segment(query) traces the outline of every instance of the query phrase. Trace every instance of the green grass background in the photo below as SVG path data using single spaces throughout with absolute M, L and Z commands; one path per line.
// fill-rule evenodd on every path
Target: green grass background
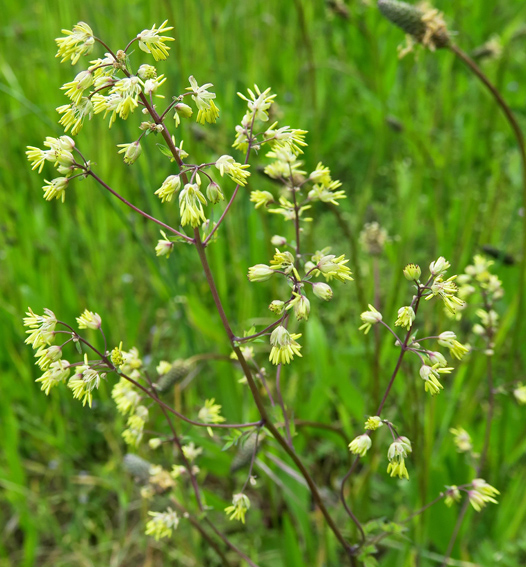
M 24 154 L 26 144 L 40 146 L 45 136 L 60 136 L 55 109 L 64 99 L 59 87 L 78 71 L 55 59 L 55 37 L 81 19 L 117 50 L 143 29 L 167 19 L 175 28 L 170 59 L 157 68 L 168 76 L 165 93 L 182 93 L 189 75 L 214 84 L 221 116 L 217 125 L 205 128 L 187 123 L 177 135 L 196 162 L 230 152 L 234 127 L 244 112 L 236 92 L 256 83 L 277 93 L 281 123 L 308 130 L 307 168 L 322 160 L 342 182 L 349 199 L 341 205 L 344 231 L 330 210 L 316 209 L 317 220 L 304 245 L 313 251 L 328 245 L 351 258 L 350 267 L 362 277 L 344 287 L 335 285 L 336 301 L 324 306 L 313 302 L 313 315 L 304 329 L 304 359 L 285 371 L 285 395 L 297 418 L 339 424 L 349 438 L 357 434 L 364 415 L 373 412 L 371 355 L 374 342 L 357 331 L 360 311 L 374 296 L 371 261 L 356 242 L 364 223 L 377 219 L 393 238 L 380 259 L 382 310 L 390 321 L 411 296 L 400 269 L 408 262 L 427 264 L 441 254 L 451 261 L 454 273 L 460 272 L 482 245 L 491 244 L 521 260 L 520 158 L 508 125 L 475 78 L 448 52 L 422 53 L 399 61 L 395 52 L 404 35 L 381 18 L 373 3 L 350 1 L 348 20 L 318 1 L 112 1 L 2 1 L 0 32 L 0 332 L 2 337 L 0 353 L 0 566 L 215 565 L 216 559 L 188 526 L 181 526 L 171 543 L 157 544 L 142 535 L 146 511 L 133 482 L 122 468 L 121 422 L 104 387 L 92 412 L 80 406 L 63 387 L 46 398 L 33 381 L 38 377 L 20 322 L 26 308 L 51 308 L 60 319 L 71 322 L 86 307 L 101 314 L 111 344 L 136 345 L 151 363 L 210 351 L 228 354 L 228 346 L 192 248 L 181 245 L 167 262 L 152 253 L 159 232 L 112 200 L 89 180 L 73 184 L 64 204 L 42 200 L 42 177 L 31 171 Z M 354 478 L 352 497 L 359 518 L 402 517 L 438 494 L 445 484 L 469 482 L 472 474 L 463 457 L 456 453 L 447 429 L 455 425 L 468 429 L 480 450 L 484 433 L 485 365 L 483 356 L 473 356 L 459 367 L 438 399 L 423 397 L 414 364 L 405 365 L 388 414 L 416 444 L 409 484 L 385 477 L 384 438 L 368 466 Z M 227 478 L 232 453 L 221 453 L 218 445 L 183 427 L 181 432 L 205 446 L 202 468 L 214 468 L 206 482 L 213 518 L 263 566 L 339 565 L 337 546 L 312 508 L 306 491 L 261 453 L 285 491 L 260 470 L 261 488 L 253 491 L 248 533 L 224 521 L 220 510 L 244 481 L 243 473 Z M 501 490 L 500 504 L 467 516 L 454 556 L 477 564 L 514 566 L 526 561 L 525 412 L 506 396 L 499 396 L 486 479 Z M 271 234 L 292 235 L 292 228 L 254 211 L 244 190 L 210 254 L 219 289 L 236 330 L 267 317 L 266 305 L 279 294 L 278 286 L 246 283 L 247 267 L 269 261 Z M 505 46 L 501 59 L 482 62 L 483 69 L 499 87 L 523 125 L 526 107 L 524 85 L 526 8 L 521 0 L 437 2 L 467 52 L 497 33 Z M 172 170 L 151 142 L 134 168 L 127 168 L 115 154 L 115 144 L 133 140 L 140 117 L 134 116 L 110 130 L 98 116 L 77 136 L 78 145 L 108 183 L 155 215 L 177 223 L 178 213 L 175 207 L 162 207 L 153 193 Z M 413 524 L 404 536 L 385 540 L 380 565 L 435 565 L 446 547 L 458 511 L 439 504 Z M 229 421 L 258 418 L 231 364 L 203 365 L 196 384 L 183 393 L 183 408 L 194 413 L 205 397 L 216 397 Z M 344 443 L 332 434 L 301 428 L 295 441 L 331 502 L 348 457 Z M 518 294 L 519 263 L 508 267 L 497 262 L 495 269 L 506 289 L 495 365 L 497 384 L 525 378 L 523 355 L 509 352 Z M 379 365 L 381 385 L 387 382 L 396 353 L 386 336 Z M 427 305 L 426 330 L 450 328 L 439 308 Z M 349 538 L 356 534 L 335 501 L 333 513 Z M 274 189 L 265 177 L 254 172 L 249 189 Z M 264 449 L 287 461 L 270 440 Z M 150 62 L 146 54 L 136 51 L 134 63 Z M 469 325 L 455 327 L 461 339 Z

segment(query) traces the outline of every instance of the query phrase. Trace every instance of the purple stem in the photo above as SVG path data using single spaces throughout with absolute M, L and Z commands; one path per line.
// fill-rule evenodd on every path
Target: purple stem
M 159 220 L 153 217 L 140 209 L 128 201 L 114 190 L 97 176 L 93 171 L 90 170 L 86 173 L 91 176 L 100 184 L 120 200 L 133 210 L 149 220 L 150 220 L 161 226 L 172 233 L 183 239 L 189 243 L 193 243 L 193 239 L 192 239 Z

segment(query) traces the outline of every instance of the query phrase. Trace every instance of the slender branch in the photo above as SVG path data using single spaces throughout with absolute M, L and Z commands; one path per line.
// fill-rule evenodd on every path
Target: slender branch
M 220 424 L 204 423 L 193 421 L 175 410 L 161 400 L 154 394 L 134 379 L 120 372 L 119 375 L 123 377 L 145 393 L 162 408 L 176 416 L 180 419 L 192 425 L 200 427 L 209 428 L 238 429 L 249 428 L 261 425 L 261 421 L 241 424 L 226 424 L 222 423 Z
M 178 99 L 174 99 L 170 104 L 163 112 L 160 116 L 160 119 L 163 120 L 167 113 L 179 102 Z
M 292 193 L 294 208 L 294 221 L 296 240 L 295 255 L 296 253 L 296 262 L 301 259 L 300 248 L 300 229 L 299 208 L 297 203 L 296 190 L 293 178 L 292 167 L 289 162 L 290 176 L 290 182 L 291 184 L 290 189 Z
M 446 492 L 442 493 L 436 498 L 416 511 L 406 518 L 402 520 L 400 520 L 401 523 L 405 523 L 409 521 L 415 517 L 421 514 L 434 505 L 443 499 L 447 494 L 447 490 Z
M 287 414 L 285 405 L 281 390 L 281 378 L 282 364 L 279 364 L 277 368 L 276 377 L 276 391 L 279 405 L 280 405 L 283 416 L 285 428 L 287 439 L 289 445 L 293 450 L 293 444 L 291 435 L 290 430 L 290 421 Z
M 467 511 L 469 504 L 469 499 L 466 499 L 463 504 L 449 542 L 447 550 L 441 567 L 445 567 L 449 564 L 449 559 L 451 555 L 458 535 L 463 522 L 464 517 Z
M 492 425 L 494 412 L 495 400 L 494 382 L 493 377 L 492 360 L 491 356 L 487 356 L 487 370 L 488 388 L 489 392 L 488 397 L 488 411 L 486 423 L 484 442 L 477 468 L 477 475 L 478 477 L 485 464 L 488 454 L 491 436 Z
M 285 314 L 278 320 L 272 323 L 264 329 L 263 330 L 252 335 L 251 335 L 244 337 L 235 337 L 235 341 L 239 343 L 247 341 L 265 334 L 267 332 L 274 328 L 276 326 L 282 323 L 284 319 L 287 315 L 287 313 L 283 313 Z
M 392 329 L 391 327 L 382 320 L 380 320 L 379 323 L 383 325 L 394 337 L 397 342 L 400 343 L 402 342 L 400 338 L 398 336 Z M 419 343 L 421 340 L 422 339 L 419 339 Z
M 350 441 L 342 429 L 334 425 L 306 420 L 296 419 L 294 422 L 295 427 L 310 427 L 319 429 L 323 429 L 338 434 L 344 440 L 347 445 Z
M 464 62 L 475 75 L 485 86 L 490 92 L 501 109 L 505 116 L 515 136 L 519 151 L 522 167 L 522 179 L 523 209 L 526 210 L 526 152 L 524 136 L 520 127 L 512 111 L 498 90 L 478 66 L 473 59 L 457 46 L 451 43 L 450 49 L 458 58 Z M 516 315 L 515 330 L 513 338 L 512 352 L 517 353 L 520 358 L 519 347 L 519 343 L 523 317 L 523 313 L 525 302 L 525 295 L 523 291 L 526 285 L 526 214 L 523 215 L 522 254 L 521 267 L 519 279 L 518 291 L 518 305 Z
M 116 56 L 109 46 L 103 41 L 99 38 L 98 37 L 94 37 L 93 39 L 98 42 L 108 51 L 115 61 L 119 61 L 118 60 Z
M 260 567 L 254 562 L 245 554 L 230 541 L 225 535 L 221 533 L 211 521 L 207 518 L 205 518 L 205 521 L 216 534 L 233 550 L 242 558 L 252 567 Z
M 126 54 L 129 48 L 134 42 L 138 40 L 138 37 L 136 37 L 129 41 L 129 42 L 126 46 L 124 50 L 124 51 Z
M 149 220 L 150 220 L 161 226 L 172 233 L 183 239 L 189 243 L 193 243 L 192 239 L 180 232 L 166 224 L 143 211 L 128 201 L 118 193 L 114 190 L 95 174 L 92 170 L 88 170 L 87 174 L 91 176 L 100 184 L 111 193 L 120 200 L 133 210 Z
M 192 469 L 192 466 L 185 454 L 177 433 L 171 419 L 170 418 L 167 411 L 164 407 L 159 406 L 172 433 L 174 445 L 176 445 L 189 476 L 194 492 L 199 509 L 203 511 L 204 509 L 198 484 Z M 153 383 L 147 373 L 145 373 L 149 386 L 153 394 L 155 392 Z
M 216 542 L 204 529 L 197 518 L 188 512 L 188 510 L 178 502 L 172 496 L 170 500 L 173 505 L 192 525 L 201 535 L 214 550 L 220 558 L 223 566 L 232 567 L 232 564 L 228 560 L 224 553 Z
M 252 475 L 253 468 L 256 456 L 258 451 L 258 447 L 260 428 L 257 428 L 255 443 L 250 463 L 248 475 L 246 480 L 241 490 L 241 493 L 245 493 L 244 492 L 248 483 L 249 482 Z

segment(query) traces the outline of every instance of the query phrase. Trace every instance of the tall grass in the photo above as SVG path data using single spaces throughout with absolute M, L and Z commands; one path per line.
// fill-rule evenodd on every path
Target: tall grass
M 365 1 L 350 4 L 348 21 L 318 2 L 242 1 L 85 2 L 4 0 L 0 37 L 0 122 L 3 141 L 0 159 L 0 323 L 1 334 L 0 459 L 0 565 L 153 565 L 160 560 L 214 565 L 211 554 L 195 535 L 161 547 L 143 539 L 140 498 L 121 466 L 124 449 L 113 423 L 116 418 L 107 391 L 91 413 L 57 390 L 46 400 L 37 387 L 30 353 L 24 348 L 20 319 L 27 305 L 52 308 L 64 320 L 71 320 L 87 306 L 110 323 L 110 342 L 137 346 L 154 360 L 184 357 L 199 351 L 229 352 L 218 319 L 208 316 L 210 301 L 191 251 L 181 246 L 168 264 L 151 252 L 159 234 L 88 183 L 80 183 L 68 196 L 68 206 L 44 203 L 38 177 L 30 174 L 24 149 L 59 131 L 54 109 L 60 102 L 59 87 L 74 74 L 70 66 L 55 64 L 54 36 L 82 19 L 118 45 L 142 29 L 167 19 L 176 27 L 173 54 L 163 68 L 175 93 L 192 73 L 200 81 L 214 82 L 222 115 L 215 129 L 189 128 L 181 135 L 198 160 L 227 146 L 243 109 L 234 93 L 253 83 L 274 88 L 287 125 L 309 130 L 308 164 L 323 158 L 350 196 L 342 208 L 342 227 L 328 210 L 316 228 L 323 244 L 339 240 L 363 276 L 341 301 L 308 324 L 304 362 L 288 375 L 283 396 L 295 400 L 296 418 L 338 424 L 350 438 L 368 410 L 363 393 L 370 392 L 372 343 L 357 333 L 361 304 L 374 296 L 373 263 L 358 247 L 358 235 L 364 223 L 376 219 L 394 236 L 380 261 L 382 308 L 391 314 L 406 292 L 400 269 L 410 261 L 425 263 L 431 256 L 446 255 L 457 272 L 487 243 L 521 260 L 520 159 L 509 129 L 489 97 L 448 52 L 396 60 L 400 35 Z M 404 382 L 398 383 L 398 419 L 415 434 L 422 459 L 415 462 L 414 482 L 396 488 L 393 506 L 384 504 L 388 484 L 360 474 L 352 484 L 362 518 L 408 514 L 442 491 L 444 483 L 462 482 L 469 471 L 461 455 L 456 455 L 447 429 L 461 421 L 481 447 L 485 428 L 480 409 L 479 385 L 484 379 L 484 361 L 474 357 L 457 371 L 447 394 L 428 404 Z M 502 553 L 501 565 L 517 565 L 525 546 L 526 496 L 523 489 L 525 438 L 524 414 L 510 399 L 500 398 L 488 465 L 493 484 L 503 491 L 497 514 L 492 511 L 466 522 L 457 550 L 473 561 L 489 566 Z M 258 470 L 273 498 L 268 504 L 273 528 L 258 536 L 262 565 L 332 565 L 337 555 L 331 539 L 313 531 L 307 491 L 262 456 L 273 477 Z M 511 39 L 526 22 L 526 8 L 520 0 L 473 2 L 463 0 L 451 5 L 441 2 L 468 51 L 498 32 L 505 47 L 501 58 L 481 63 L 524 125 L 524 47 Z M 270 297 L 244 280 L 247 266 L 267 258 L 269 237 L 280 230 L 278 223 L 255 214 L 247 199 L 239 200 L 225 230 L 229 246 L 210 249 L 219 290 L 235 322 L 258 316 Z M 102 121 L 92 121 L 78 137 L 83 149 L 113 186 L 155 213 L 164 214 L 153 193 L 165 177 L 164 162 L 150 146 L 151 159 L 139 161 L 133 178 L 124 164 L 114 166 L 114 144 L 131 141 L 130 125 L 114 125 L 109 137 Z M 387 565 L 434 564 L 433 553 L 446 549 L 456 513 L 439 505 L 415 521 L 408 540 L 393 540 L 382 560 Z M 179 403 L 195 408 L 209 384 L 218 384 L 223 411 L 232 421 L 254 417 L 242 386 L 233 390 L 230 364 L 201 367 L 198 388 L 185 390 Z M 502 306 L 503 325 L 497 340 L 497 374 L 502 382 L 515 380 L 506 343 L 518 298 L 518 266 L 496 263 L 507 293 Z M 344 442 L 338 455 L 327 451 L 324 439 L 335 440 L 334 433 L 301 427 L 298 448 L 313 447 L 311 466 L 329 487 L 331 462 L 347 458 Z M 212 443 L 204 451 L 219 475 L 226 474 L 231 460 Z M 383 375 L 392 367 L 391 339 L 382 342 L 380 365 Z M 254 175 L 250 185 L 261 190 L 270 182 L 261 175 Z M 285 486 L 284 503 L 280 501 L 278 482 Z M 426 456 L 432 456 L 430 470 L 422 469 Z M 272 444 L 265 450 L 283 458 Z M 223 506 L 209 493 L 210 505 Z

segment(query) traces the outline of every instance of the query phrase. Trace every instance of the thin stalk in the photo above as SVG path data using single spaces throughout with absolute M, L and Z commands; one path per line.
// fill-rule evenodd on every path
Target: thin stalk
M 294 422 L 295 427 L 310 427 L 319 429 L 323 429 L 338 434 L 345 442 L 348 445 L 350 441 L 342 429 L 334 425 L 306 420 L 296 419 Z
M 488 355 L 487 360 L 487 374 L 489 394 L 488 395 L 488 411 L 486 423 L 484 442 L 483 448 L 481 452 L 479 462 L 477 468 L 477 477 L 478 477 L 485 464 L 488 454 L 491 436 L 492 425 L 494 412 L 495 400 L 494 382 L 493 378 L 492 357 Z
M 201 535 L 214 550 L 220 558 L 223 566 L 228 567 L 232 567 L 232 564 L 229 562 L 224 553 L 217 543 L 204 529 L 199 522 L 199 520 L 189 513 L 187 509 L 178 502 L 172 497 L 171 502 L 176 509 L 184 516 Z
M 210 428 L 238 429 L 255 427 L 261 425 L 261 421 L 241 424 L 216 424 L 197 422 L 188 418 L 175 410 L 170 406 L 161 400 L 152 392 L 132 378 L 118 370 L 107 356 L 103 354 L 86 340 L 75 333 L 79 340 L 100 356 L 101 360 L 110 371 L 114 371 L 120 376 L 126 379 L 143 392 L 162 408 L 184 421 L 192 425 L 200 427 Z
M 256 433 L 256 438 L 253 452 L 251 458 L 248 475 L 246 480 L 241 490 L 241 493 L 245 493 L 244 492 L 251 478 L 254 464 L 258 449 L 258 446 L 260 429 L 258 428 L 257 432 Z
M 380 389 L 380 368 L 381 344 L 380 327 L 375 324 L 374 331 L 374 354 L 372 363 L 373 369 L 372 399 L 375 406 L 378 402 Z M 380 287 L 380 278 L 379 261 L 378 256 L 374 255 L 373 260 L 374 295 L 374 307 L 381 312 Z
M 414 324 L 407 331 L 403 344 L 401 346 L 401 351 L 394 370 L 383 397 L 375 415 L 380 416 L 382 411 L 400 368 L 404 356 L 408 349 L 408 342 L 411 336 Z M 362 540 L 362 546 L 365 542 L 365 534 L 360 522 L 350 509 L 345 500 L 345 484 L 351 476 L 360 460 L 359 454 L 352 464 L 349 470 L 342 480 L 340 488 L 340 499 L 346 511 L 359 530 Z M 433 277 L 432 275 L 425 286 L 418 285 L 418 294 L 414 298 L 411 304 L 414 310 L 415 316 L 417 314 L 420 301 L 422 297 L 424 290 L 429 284 Z M 370 435 L 372 431 L 367 431 L 365 434 Z
M 204 518 L 206 522 L 215 533 L 233 550 L 252 567 L 260 567 L 254 562 L 245 554 L 231 542 L 226 537 L 225 535 L 221 533 L 211 521 L 207 518 Z
M 143 211 L 128 201 L 113 189 L 101 179 L 92 171 L 88 169 L 87 174 L 94 178 L 98 183 L 133 210 L 142 216 L 150 220 L 159 225 L 168 231 L 174 234 L 188 242 L 192 244 L 192 239 L 166 224 Z
M 452 44 L 448 47 L 459 59 L 463 61 L 474 74 L 485 86 L 490 92 L 501 109 L 505 116 L 515 136 L 519 151 L 522 168 L 522 202 L 523 208 L 526 212 L 526 151 L 523 133 L 512 111 L 498 90 L 478 66 L 473 59 L 457 46 Z M 518 291 L 518 303 L 512 347 L 512 352 L 517 354 L 520 358 L 519 345 L 520 335 L 522 327 L 523 313 L 525 302 L 525 295 L 524 291 L 526 283 L 526 213 L 523 217 L 522 244 L 522 255 Z
M 485 464 L 488 454 L 491 436 L 493 418 L 494 416 L 495 396 L 493 372 L 492 357 L 488 355 L 487 360 L 487 374 L 488 396 L 488 411 L 485 430 L 484 443 L 476 469 L 476 477 L 478 478 Z M 449 559 L 452 552 L 468 506 L 469 500 L 465 500 L 453 532 L 450 539 L 445 557 L 444 566 Z M 481 291 L 484 301 L 484 307 L 489 313 L 492 307 L 485 292 L 481 287 Z M 486 338 L 488 349 L 493 339 L 493 331 L 489 328 Z
M 434 505 L 443 499 L 447 494 L 447 492 L 443 493 L 440 494 L 440 495 L 430 502 L 425 505 L 424 506 L 413 513 L 408 517 L 400 521 L 401 523 L 405 523 L 416 517 L 426 511 Z
M 172 439 L 178 450 L 189 476 L 196 499 L 200 511 L 204 510 L 203 502 L 202 501 L 199 487 L 191 465 L 185 454 L 177 433 L 171 419 L 170 418 L 167 411 L 163 406 L 159 406 L 172 433 Z M 147 373 L 145 373 L 149 385 L 152 392 L 155 392 L 153 383 Z
M 441 567 L 445 567 L 449 564 L 449 559 L 451 555 L 462 524 L 469 505 L 469 499 L 466 499 L 463 504 L 456 523 L 451 537 L 448 546 L 443 562 Z
M 282 364 L 279 364 L 277 368 L 276 377 L 276 390 L 278 402 L 281 408 L 283 416 L 285 428 L 287 439 L 289 445 L 293 450 L 293 444 L 291 435 L 290 430 L 290 424 L 281 390 L 281 378 Z

